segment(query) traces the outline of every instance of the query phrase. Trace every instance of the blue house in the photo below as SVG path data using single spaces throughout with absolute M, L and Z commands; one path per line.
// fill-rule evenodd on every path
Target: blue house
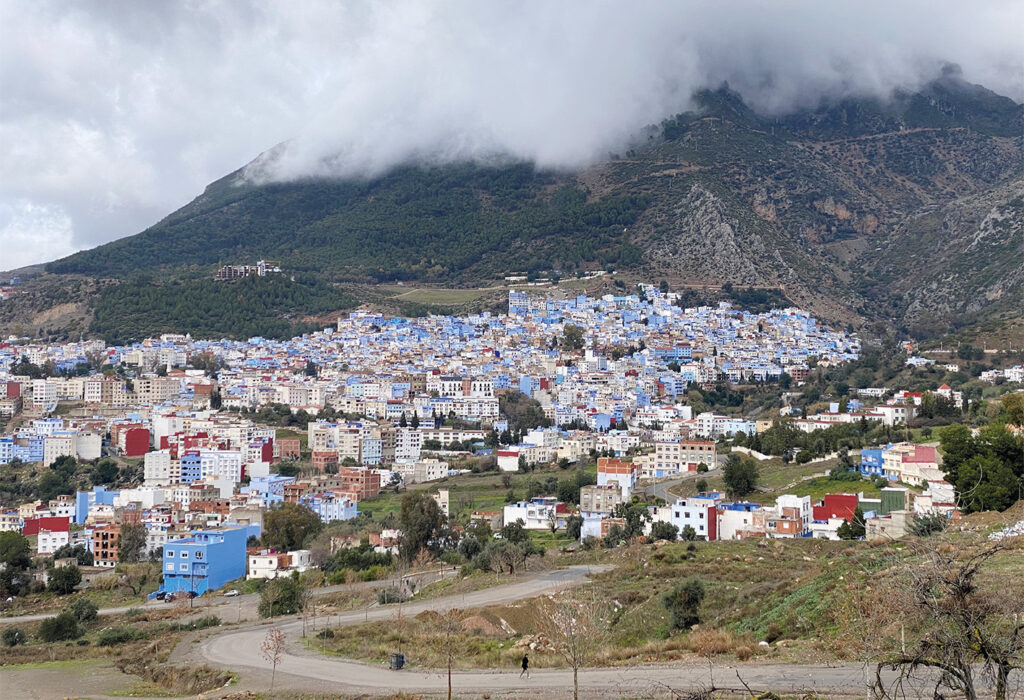
M 869 449 L 862 449 L 861 454 L 860 473 L 865 476 L 885 476 L 883 454 L 886 448 L 873 448 Z
M 103 486 L 95 486 L 92 492 L 76 492 L 76 506 L 74 522 L 79 525 L 84 525 L 87 519 L 90 508 L 94 505 L 107 505 L 112 506 L 114 502 L 114 498 L 119 495 L 119 491 L 109 491 Z
M 218 588 L 228 582 L 245 576 L 247 560 L 246 546 L 249 536 L 259 536 L 261 528 L 257 525 L 250 525 L 195 531 L 189 538 L 168 542 L 164 545 L 162 562 L 163 584 L 159 590 L 166 593 L 181 592 L 194 592 L 199 595 Z

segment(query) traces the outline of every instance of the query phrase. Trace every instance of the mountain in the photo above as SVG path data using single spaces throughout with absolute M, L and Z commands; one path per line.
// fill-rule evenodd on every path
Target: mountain
M 576 174 L 547 172 L 519 162 L 403 167 L 375 179 L 259 183 L 243 168 L 209 185 L 200 197 L 143 232 L 48 264 L 50 274 L 120 279 L 119 315 L 133 316 L 131 285 L 183 289 L 208 278 L 217 264 L 273 259 L 288 271 L 310 275 L 322 283 L 410 280 L 456 286 L 483 286 L 514 272 L 571 274 L 596 267 L 612 268 L 631 276 L 680 284 L 771 287 L 827 318 L 844 323 L 884 322 L 922 336 L 943 334 L 969 320 L 1017 314 L 1024 305 L 1023 106 L 964 80 L 953 69 L 916 93 L 895 93 L 890 100 L 848 99 L 784 117 L 759 116 L 726 86 L 695 95 L 697 109 L 644 130 L 640 144 Z M 319 312 L 328 298 L 319 290 L 315 309 L 294 309 L 295 313 Z M 263 167 L 275 156 L 271 150 L 255 163 Z

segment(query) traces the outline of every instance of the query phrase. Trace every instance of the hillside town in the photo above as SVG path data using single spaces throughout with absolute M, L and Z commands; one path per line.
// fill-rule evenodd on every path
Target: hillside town
M 844 467 L 880 484 L 879 495 L 838 492 L 815 498 L 784 493 L 773 503 L 750 503 L 713 490 L 644 504 L 637 523 L 628 514 L 635 495 L 661 480 L 719 474 L 730 460 L 768 460 L 748 443 L 780 423 L 807 434 L 843 425 L 905 426 L 931 397 L 918 392 L 858 389 L 816 414 L 800 415 L 785 405 L 773 416 L 695 411 L 689 397 L 724 383 L 797 386 L 814 367 L 837 367 L 860 357 L 860 341 L 852 334 L 827 328 L 797 308 L 750 313 L 729 306 L 681 308 L 674 293 L 643 284 L 634 295 L 557 299 L 510 291 L 507 314 L 389 318 L 363 309 L 318 332 L 284 341 L 202 340 L 175 334 L 114 348 L 95 340 L 46 347 L 12 340 L 0 345 L 0 419 L 9 427 L 0 438 L 0 468 L 10 474 L 28 465 L 43 472 L 36 498 L 10 504 L 0 515 L 0 529 L 30 536 L 34 554 L 44 557 L 79 546 L 91 552 L 94 567 L 111 568 L 119 564 L 119 539 L 127 527 L 145 527 L 142 556 L 162 559 L 163 581 L 154 596 L 205 594 L 239 578 L 271 578 L 313 566 L 309 550 L 277 551 L 259 544 L 265 515 L 284 504 L 304 505 L 324 523 L 353 520 L 379 494 L 480 471 L 515 473 L 556 465 L 564 469 L 597 463 L 592 478 L 568 495 L 542 492 L 469 517 L 496 532 L 513 522 L 527 531 L 562 531 L 576 540 L 647 534 L 668 523 L 681 538 L 711 541 L 753 538 L 847 538 L 852 523 L 861 537 L 902 537 L 915 515 L 957 518 L 956 500 L 936 447 L 896 440 L 843 455 Z M 397 553 L 403 532 L 387 526 L 372 533 L 369 544 L 379 553 Z M 65 480 L 78 462 L 98 465 L 85 488 Z M 431 492 L 442 513 L 449 516 L 451 492 L 442 483 Z M 944 384 L 934 394 L 959 409 L 963 395 Z M 1019 381 L 1019 367 L 1003 372 L 1004 381 Z

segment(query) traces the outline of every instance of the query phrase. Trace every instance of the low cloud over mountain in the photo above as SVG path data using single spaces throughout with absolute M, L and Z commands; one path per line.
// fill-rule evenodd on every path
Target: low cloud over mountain
M 688 107 L 693 90 L 726 82 L 759 112 L 776 114 L 813 106 L 824 98 L 890 94 L 895 87 L 914 88 L 937 75 L 944 61 L 959 64 L 965 78 L 1020 101 L 1024 95 L 1019 27 L 1024 25 L 1024 6 L 1011 0 L 977 5 L 960 2 L 822 2 L 679 3 L 511 2 L 283 3 L 18 3 L 0 2 L 0 252 L 0 269 L 46 260 L 140 230 L 195 195 L 207 183 L 276 143 L 285 143 L 276 160 L 251 174 L 271 180 L 315 175 L 369 176 L 408 160 L 523 158 L 554 168 L 576 168 L 625 145 L 642 127 Z

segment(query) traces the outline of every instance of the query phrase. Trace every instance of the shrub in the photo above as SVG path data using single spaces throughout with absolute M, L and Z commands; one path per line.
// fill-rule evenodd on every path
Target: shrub
M 97 639 L 98 646 L 112 646 L 140 639 L 146 636 L 144 632 L 135 628 L 126 626 L 119 626 L 105 629 L 101 631 Z
M 68 607 L 68 611 L 81 623 L 89 622 L 96 619 L 98 615 L 98 608 L 93 602 L 86 598 L 78 598 L 71 603 Z
M 740 646 L 733 650 L 738 660 L 745 662 L 750 659 L 752 655 L 752 651 L 750 647 L 746 646 Z
M 218 626 L 221 624 L 220 618 L 215 615 L 208 615 L 189 622 L 174 623 L 168 626 L 168 631 L 175 632 L 195 630 Z
M 84 634 L 84 628 L 70 611 L 65 611 L 56 616 L 43 620 L 39 628 L 39 636 L 43 642 L 52 642 L 77 639 Z
M 396 588 L 389 588 L 387 589 L 383 589 L 378 592 L 377 599 L 378 604 L 384 605 L 385 604 L 406 602 L 410 597 Z
M 703 582 L 699 579 L 694 577 L 677 584 L 663 596 L 662 603 L 671 615 L 673 627 L 677 629 L 686 629 L 700 622 L 699 608 L 705 596 L 705 590 Z
M 334 638 L 335 634 L 333 629 L 327 628 L 319 631 L 315 636 L 319 639 L 330 639 Z
M 12 647 L 25 644 L 27 643 L 27 634 L 20 628 L 12 627 L 4 630 L 0 637 L 4 646 L 8 647 Z
M 669 522 L 663 521 L 652 523 L 651 530 L 651 537 L 656 540 L 676 541 L 679 530 L 677 526 Z
M 52 567 L 48 570 L 48 575 L 47 590 L 60 595 L 66 595 L 74 592 L 75 588 L 82 580 L 82 575 L 77 566 L 69 565 L 68 566 Z

